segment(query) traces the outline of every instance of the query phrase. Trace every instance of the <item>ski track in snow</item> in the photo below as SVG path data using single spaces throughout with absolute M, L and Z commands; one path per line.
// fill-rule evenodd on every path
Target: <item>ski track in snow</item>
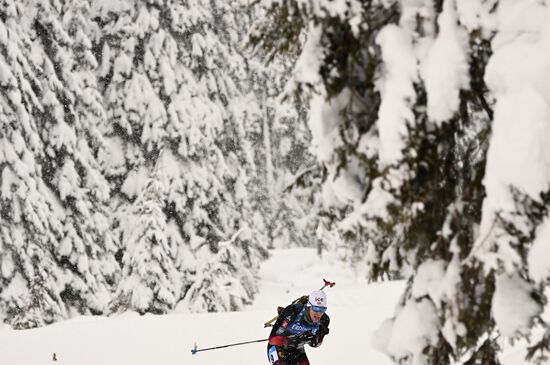
M 368 284 L 363 273 L 342 267 L 334 258 L 319 258 L 313 249 L 274 250 L 270 259 L 264 263 L 260 272 L 260 291 L 253 304 L 244 311 L 225 313 L 150 315 L 139 316 L 135 313 L 128 313 L 114 317 L 90 317 L 84 316 L 38 329 L 19 331 L 0 328 L 0 364 L 5 365 L 171 365 L 254 365 L 268 364 L 266 353 L 266 343 L 257 343 L 202 352 L 192 355 L 190 351 L 196 342 L 199 349 L 252 340 L 267 338 L 270 329 L 263 329 L 263 323 L 275 316 L 277 305 L 286 305 L 298 297 L 322 286 L 322 278 L 336 282 L 336 287 L 327 288 L 331 332 L 319 348 L 306 348 L 311 365 L 332 365 L 340 363 L 391 365 L 391 360 L 371 347 L 371 336 L 383 320 L 391 316 L 397 301 L 403 289 L 403 282 L 393 282 Z M 522 365 L 523 352 L 515 349 L 502 358 L 505 365 Z M 53 352 L 58 360 L 53 362 Z

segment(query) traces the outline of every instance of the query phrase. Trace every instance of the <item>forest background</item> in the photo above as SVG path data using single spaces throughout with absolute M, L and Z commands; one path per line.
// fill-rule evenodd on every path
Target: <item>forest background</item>
M 141 313 L 232 311 L 251 303 L 257 290 L 257 271 L 272 247 L 316 246 L 320 255 L 328 251 L 350 265 L 365 265 L 368 280 L 406 279 L 406 286 L 393 314 L 380 328 L 378 347 L 396 362 L 416 364 L 498 363 L 499 338 L 531 340 L 527 358 L 536 363 L 544 363 L 550 350 L 546 290 L 550 275 L 550 144 L 550 8 L 545 0 L 229 0 L 71 0 L 0 0 L 0 320 L 17 329 L 37 327 L 81 314 L 106 315 L 132 310 Z M 389 341 L 403 332 L 409 334 L 409 342 Z

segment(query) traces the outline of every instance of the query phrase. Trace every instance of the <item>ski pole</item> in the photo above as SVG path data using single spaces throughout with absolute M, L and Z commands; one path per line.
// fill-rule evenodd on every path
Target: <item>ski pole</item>
M 324 285 L 320 289 L 320 290 L 324 290 L 327 287 L 333 287 L 337 284 L 335 282 L 331 282 L 326 280 L 323 278 Z M 271 327 L 278 317 L 278 315 L 276 316 L 264 324 L 264 328 Z M 301 297 L 294 301 L 293 303 L 295 303 L 304 297 Z
M 235 346 L 253 343 L 268 341 L 268 339 L 262 339 L 260 340 L 256 340 L 243 342 L 213 347 L 202 349 L 197 349 L 196 343 L 193 349 L 191 349 L 191 353 L 194 355 L 198 352 L 218 349 Z

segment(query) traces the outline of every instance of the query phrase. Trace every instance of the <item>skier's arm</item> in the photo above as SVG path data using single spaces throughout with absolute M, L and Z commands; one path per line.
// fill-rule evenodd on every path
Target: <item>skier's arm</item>
M 287 327 L 293 320 L 297 314 L 296 311 L 296 306 L 292 305 L 288 305 L 279 315 L 279 317 L 275 323 L 269 337 L 269 345 L 284 346 L 289 345 L 290 339 L 285 333 Z
M 309 343 L 309 345 L 313 347 L 317 347 L 320 346 L 323 340 L 325 335 L 329 333 L 329 325 L 330 321 L 329 317 L 325 313 L 321 318 L 320 328 L 319 329 Z

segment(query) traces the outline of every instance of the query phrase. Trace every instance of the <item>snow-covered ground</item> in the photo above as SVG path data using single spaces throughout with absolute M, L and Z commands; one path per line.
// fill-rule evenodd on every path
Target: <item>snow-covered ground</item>
M 263 266 L 261 272 L 260 292 L 255 301 L 246 311 L 226 313 L 190 314 L 175 314 L 163 316 L 127 314 L 116 317 L 80 317 L 38 329 L 23 331 L 15 331 L 0 327 L 0 365 L 50 365 L 54 364 L 73 365 L 219 365 L 253 365 L 268 364 L 265 352 L 266 342 L 258 343 L 190 354 L 196 341 L 198 349 L 238 342 L 267 338 L 269 330 L 263 328 L 263 323 L 275 316 L 275 306 L 287 304 L 298 297 L 322 286 L 322 278 L 337 282 L 335 287 L 327 289 L 331 331 L 321 347 L 307 350 L 312 365 L 332 365 L 340 363 L 390 365 L 390 360 L 371 346 L 371 336 L 383 320 L 391 316 L 396 302 L 403 288 L 403 282 L 393 282 L 378 284 L 368 284 L 361 273 L 343 267 L 333 258 L 319 259 L 313 249 L 274 250 L 272 256 Z M 503 359 L 505 365 L 522 365 L 522 351 L 507 352 Z M 53 361 L 54 352 L 57 360 Z

